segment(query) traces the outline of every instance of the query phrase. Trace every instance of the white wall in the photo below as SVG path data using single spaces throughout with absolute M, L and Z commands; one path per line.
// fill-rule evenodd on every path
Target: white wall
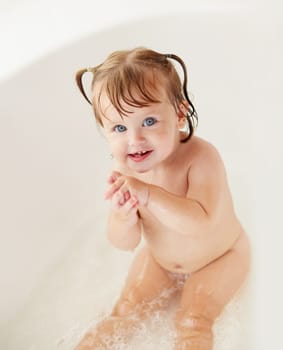
M 282 172 L 281 120 L 282 108 L 280 103 L 282 87 L 282 42 L 281 13 L 277 2 L 231 1 L 142 1 L 134 5 L 132 1 L 115 1 L 98 3 L 87 1 L 27 1 L 0 2 L 1 63 L 0 68 L 0 115 L 1 203 L 0 301 L 1 315 L 0 323 L 4 325 L 16 315 L 36 286 L 38 278 L 52 265 L 95 214 L 97 219 L 104 208 L 101 202 L 104 181 L 110 161 L 101 136 L 97 131 L 89 109 L 79 95 L 73 81 L 75 69 L 97 63 L 114 49 L 144 45 L 168 52 L 176 52 L 187 60 L 191 87 L 200 116 L 199 135 L 208 138 L 218 146 L 225 160 L 239 214 L 246 226 L 251 229 L 258 269 L 258 282 L 259 326 L 270 339 L 274 329 L 268 330 L 269 321 L 276 315 L 277 303 L 281 298 L 282 284 L 275 283 L 281 279 L 281 219 L 282 187 L 280 183 Z M 271 326 L 280 331 L 276 322 Z
M 262 1 L 250 0 L 179 0 L 175 1 L 161 0 L 147 0 L 139 1 L 119 0 L 101 1 L 85 0 L 79 1 L 57 0 L 0 0 L 0 32 L 1 52 L 0 79 L 16 72 L 27 64 L 71 42 L 84 36 L 125 22 L 152 16 L 160 16 L 168 14 L 208 12 L 212 13 L 246 11 L 252 8 L 255 2 L 260 9 Z

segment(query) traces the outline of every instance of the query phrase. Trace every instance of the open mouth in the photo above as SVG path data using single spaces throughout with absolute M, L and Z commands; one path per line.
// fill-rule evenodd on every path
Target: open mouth
M 148 158 L 153 151 L 151 150 L 149 151 L 142 151 L 134 153 L 129 154 L 130 159 L 136 162 L 140 162 Z

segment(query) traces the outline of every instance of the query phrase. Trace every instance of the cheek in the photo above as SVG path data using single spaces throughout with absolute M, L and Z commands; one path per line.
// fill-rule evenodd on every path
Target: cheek
M 126 146 L 124 140 L 121 138 L 115 137 L 111 137 L 107 139 L 108 144 L 110 148 L 112 154 L 116 154 L 117 155 L 125 152 Z
M 160 139 L 168 140 L 169 141 L 174 138 L 176 129 L 175 125 L 171 124 L 169 125 L 167 125 L 162 128 L 160 128 L 156 134 L 157 138 Z

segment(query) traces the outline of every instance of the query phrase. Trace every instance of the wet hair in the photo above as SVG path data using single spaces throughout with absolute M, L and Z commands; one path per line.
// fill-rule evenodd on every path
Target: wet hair
M 187 121 L 188 136 L 180 142 L 186 142 L 191 138 L 198 123 L 198 117 L 194 106 L 188 96 L 187 89 L 187 72 L 185 64 L 181 58 L 174 54 L 163 54 L 143 47 L 139 47 L 132 50 L 116 51 L 109 55 L 103 63 L 96 66 L 79 70 L 76 74 L 76 81 L 79 88 L 88 103 L 92 105 L 97 122 L 102 126 L 102 120 L 103 112 L 100 105 L 101 93 L 105 91 L 111 103 L 122 117 L 132 112 L 126 109 L 126 106 L 139 107 L 145 107 L 151 104 L 160 102 L 160 86 L 164 86 L 168 99 L 178 114 L 182 103 L 187 111 L 184 115 Z M 83 75 L 87 72 L 91 72 L 93 75 L 91 86 L 93 96 L 90 100 L 86 93 L 83 84 Z M 182 84 L 172 60 L 174 60 L 180 64 L 182 68 L 184 76 Z M 96 86 L 99 82 L 99 91 L 95 91 Z

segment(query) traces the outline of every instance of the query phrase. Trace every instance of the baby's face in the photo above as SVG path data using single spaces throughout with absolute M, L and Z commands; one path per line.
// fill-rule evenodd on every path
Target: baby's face
M 133 107 L 125 104 L 125 108 L 131 112 L 122 118 L 118 112 L 110 102 L 106 94 L 103 93 L 101 97 L 101 107 L 103 111 L 102 123 L 105 135 L 110 147 L 111 153 L 115 159 L 122 167 L 138 173 L 143 173 L 152 170 L 160 165 L 164 164 L 168 161 L 172 160 L 174 153 L 180 144 L 179 119 L 175 110 L 168 100 L 165 91 L 162 91 L 160 97 L 161 103 L 154 103 L 146 107 Z

